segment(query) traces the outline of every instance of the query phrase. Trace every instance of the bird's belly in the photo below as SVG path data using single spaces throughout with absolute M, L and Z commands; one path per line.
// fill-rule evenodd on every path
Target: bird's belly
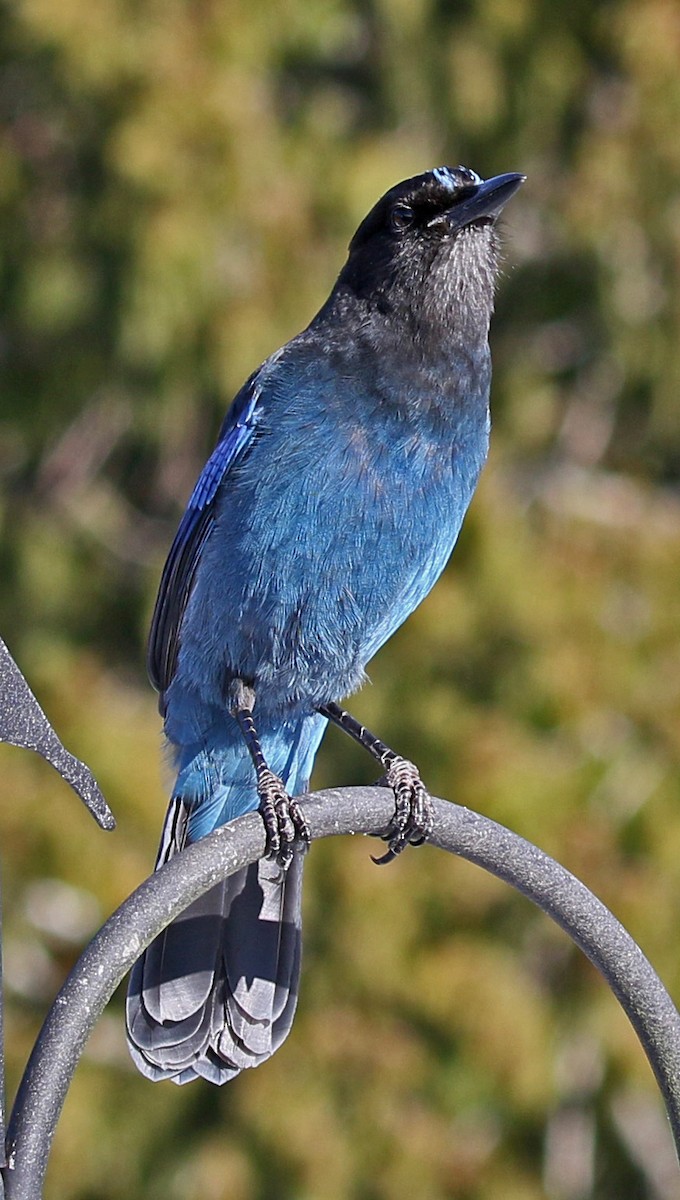
M 267 477 L 260 466 L 251 487 L 246 477 L 224 500 L 202 562 L 182 629 L 182 645 L 173 692 L 188 687 L 212 707 L 224 707 L 232 679 L 242 678 L 254 686 L 260 710 L 275 712 L 309 711 L 325 701 L 338 700 L 361 685 L 368 660 L 431 590 L 453 548 L 484 457 L 484 437 L 475 436 L 480 451 L 463 462 L 452 443 L 429 445 L 421 436 L 396 448 L 385 443 L 368 458 L 348 439 L 344 456 L 335 442 L 324 458 L 319 446 L 308 471 L 286 469 L 285 461 Z
M 239 667 L 253 680 L 259 706 L 270 709 L 300 705 L 306 710 L 333 699 L 337 700 L 357 689 L 363 683 L 365 667 L 374 654 L 423 599 L 444 567 L 452 548 L 454 537 L 452 533 L 426 545 L 401 547 L 403 554 L 388 553 L 356 563 L 341 555 L 336 569 L 330 564 L 318 563 L 319 571 L 308 571 L 305 583 L 283 595 L 266 593 L 252 605 L 240 631 L 239 646 L 235 656 Z
M 411 498 L 410 506 L 397 503 L 356 507 L 337 495 L 331 520 L 294 521 L 274 536 L 251 539 L 249 568 L 240 575 L 240 586 L 233 587 L 238 577 L 228 568 L 229 583 L 216 601 L 222 643 L 213 661 L 220 664 L 221 677 L 238 676 L 253 682 L 260 709 L 301 707 L 307 711 L 321 703 L 347 695 L 361 685 L 368 660 L 427 594 L 450 556 L 462 518 L 461 505 L 440 489 Z

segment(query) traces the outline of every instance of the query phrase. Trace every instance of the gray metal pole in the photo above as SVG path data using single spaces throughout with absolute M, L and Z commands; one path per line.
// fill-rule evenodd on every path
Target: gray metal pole
M 4 1173 L 7 1200 L 39 1200 L 52 1139 L 69 1084 L 88 1035 L 119 982 L 148 943 L 191 902 L 225 876 L 254 861 L 264 852 L 264 832 L 260 816 L 253 812 L 197 842 L 151 877 L 114 913 L 86 949 L 55 1000 L 31 1055 L 13 1108 L 8 1135 L 8 1165 Z M 445 801 L 434 800 L 434 830 L 430 844 L 474 862 L 522 892 L 562 927 L 601 972 L 631 1020 L 662 1090 L 678 1152 L 680 1148 L 680 1015 L 642 951 L 611 913 L 578 879 L 532 844 L 483 816 Z M 393 796 L 386 789 L 372 787 L 322 791 L 303 801 L 312 839 L 338 834 L 380 834 L 386 831 L 393 812 Z

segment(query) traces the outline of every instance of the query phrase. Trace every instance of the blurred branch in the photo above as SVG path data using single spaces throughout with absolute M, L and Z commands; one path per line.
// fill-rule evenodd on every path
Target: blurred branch
M 0 638 L 0 741 L 35 751 L 48 761 L 77 794 L 103 829 L 110 830 L 115 827 L 115 819 L 88 767 L 66 750 L 44 713 L 4 642 Z
M 17 1094 L 8 1134 L 8 1166 L 4 1172 L 7 1200 L 39 1200 L 51 1142 L 69 1084 L 88 1035 L 119 982 L 152 939 L 188 905 L 224 877 L 255 861 L 265 851 L 264 830 L 260 816 L 253 812 L 221 828 L 182 852 L 146 881 L 116 911 L 88 946 L 66 981 L 45 1021 Z M 627 1014 L 645 1050 L 664 1097 L 677 1148 L 680 1148 L 680 1016 L 664 987 L 637 944 L 601 902 L 573 875 L 529 842 L 483 816 L 442 800 L 434 800 L 435 821 L 431 844 L 475 863 L 520 890 L 563 928 L 601 972 Z M 312 838 L 349 833 L 384 834 L 393 814 L 393 795 L 386 789 L 371 787 L 322 791 L 303 801 Z

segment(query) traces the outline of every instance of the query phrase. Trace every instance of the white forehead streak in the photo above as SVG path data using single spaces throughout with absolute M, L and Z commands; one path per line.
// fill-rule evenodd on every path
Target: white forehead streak
M 451 190 L 459 190 L 460 182 L 448 167 L 441 167 L 433 170 L 432 173 L 438 183 L 444 187 Z M 470 168 L 464 168 L 470 176 L 472 182 L 481 183 L 482 181 L 480 176 Z

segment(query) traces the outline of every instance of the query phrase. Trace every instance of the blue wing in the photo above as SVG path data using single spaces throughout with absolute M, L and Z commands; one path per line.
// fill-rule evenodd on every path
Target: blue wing
M 249 444 L 258 420 L 258 403 L 260 394 L 259 371 L 252 375 L 237 395 L 223 422 L 218 441 L 195 486 L 176 534 L 163 571 L 150 629 L 147 656 L 147 668 L 152 685 L 162 694 L 169 685 L 175 670 L 179 648 L 180 627 L 190 594 L 201 552 L 213 525 L 216 493 L 227 472 Z

